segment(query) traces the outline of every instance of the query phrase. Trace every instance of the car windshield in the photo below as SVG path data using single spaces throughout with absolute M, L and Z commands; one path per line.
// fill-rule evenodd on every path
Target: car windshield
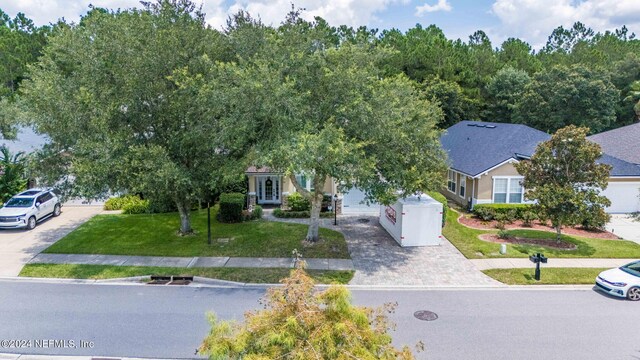
M 19 198 L 11 198 L 4 206 L 8 208 L 13 208 L 30 207 L 32 206 L 34 199 L 32 198 L 21 198 L 17 197 Z
M 620 267 L 621 270 L 635 276 L 640 277 L 640 261 L 636 262 L 634 262 Z

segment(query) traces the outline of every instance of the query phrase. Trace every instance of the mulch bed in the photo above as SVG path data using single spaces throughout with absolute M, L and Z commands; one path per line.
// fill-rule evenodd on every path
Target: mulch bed
M 572 243 L 564 241 L 557 241 L 554 239 L 546 239 L 530 238 L 514 237 L 503 239 L 499 238 L 497 234 L 483 234 L 478 237 L 482 240 L 490 242 L 499 243 L 519 244 L 526 245 L 534 245 L 541 246 L 554 249 L 563 250 L 573 250 L 578 249 L 576 245 Z
M 563 227 L 561 232 L 565 235 L 571 235 L 589 238 L 605 239 L 616 240 L 621 239 L 616 235 L 608 231 L 592 230 L 588 230 L 578 227 Z M 491 221 L 483 221 L 475 216 L 469 217 L 461 215 L 458 220 L 460 223 L 468 227 L 481 230 L 495 230 L 497 222 L 495 220 Z M 523 225 L 523 222 L 519 220 L 509 224 L 505 224 L 505 229 L 513 229 L 536 230 L 547 231 L 555 233 L 555 229 L 547 224 L 544 224 L 537 221 L 532 223 L 532 226 L 528 227 Z

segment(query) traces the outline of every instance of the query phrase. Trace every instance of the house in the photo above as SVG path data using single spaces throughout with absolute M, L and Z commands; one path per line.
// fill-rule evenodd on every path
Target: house
M 447 176 L 447 187 L 443 192 L 448 198 L 464 206 L 487 203 L 527 203 L 528 201 L 524 196 L 525 190 L 521 185 L 522 177 L 515 168 L 513 164 L 530 159 L 539 143 L 548 140 L 551 136 L 546 133 L 521 124 L 515 124 L 469 121 L 462 121 L 449 128 L 441 137 L 442 146 L 448 153 L 450 166 Z M 604 154 L 598 161 L 612 166 L 608 188 L 602 192 L 613 204 L 605 210 L 611 213 L 626 213 L 640 211 L 640 200 L 638 196 L 640 187 L 640 166 L 636 163 L 630 162 L 631 156 L 627 160 L 611 155 L 603 147 Z
M 289 178 L 278 172 L 275 172 L 266 167 L 258 167 L 252 166 L 247 169 L 245 173 L 248 179 L 248 201 L 249 205 L 272 205 L 287 208 L 287 197 L 296 191 L 295 187 Z M 356 187 L 340 194 L 336 181 L 332 178 L 328 178 L 325 183 L 322 191 L 326 195 L 333 197 L 338 194 L 337 207 L 337 214 L 376 214 L 380 211 L 378 204 L 367 204 L 364 202 L 365 194 Z M 314 191 L 311 179 L 303 175 L 297 175 L 298 182 L 309 191 Z

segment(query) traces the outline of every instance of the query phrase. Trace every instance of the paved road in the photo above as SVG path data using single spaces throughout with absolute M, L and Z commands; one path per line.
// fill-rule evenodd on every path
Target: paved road
M 38 224 L 35 229 L 30 231 L 20 230 L 0 230 L 0 276 L 17 276 L 24 265 L 36 255 L 83 223 L 90 218 L 103 210 L 98 206 L 63 206 L 63 212 L 58 218 L 50 218 Z
M 640 356 L 638 329 L 640 322 L 640 304 L 611 298 L 591 290 L 516 290 L 510 289 L 472 290 L 368 290 L 354 290 L 354 301 L 360 304 L 377 305 L 389 301 L 398 301 L 398 310 L 392 317 L 398 324 L 398 330 L 392 334 L 397 344 L 413 344 L 421 339 L 426 345 L 426 351 L 417 355 L 421 359 L 636 359 Z M 193 358 L 193 352 L 209 330 L 204 313 L 213 310 L 226 319 L 241 319 L 244 310 L 260 308 L 257 299 L 263 295 L 263 289 L 183 287 L 140 285 L 90 285 L 0 281 L 0 339 L 39 339 L 93 341 L 96 347 L 90 349 L 0 349 L 0 353 L 21 352 L 50 354 Z M 420 321 L 412 316 L 417 309 L 437 312 L 439 319 L 430 322 Z

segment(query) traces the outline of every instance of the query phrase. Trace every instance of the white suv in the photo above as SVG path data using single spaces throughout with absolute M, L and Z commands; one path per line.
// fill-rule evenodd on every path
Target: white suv
M 37 223 L 51 216 L 59 216 L 61 212 L 61 206 L 59 198 L 53 192 L 43 189 L 30 189 L 14 196 L 8 200 L 0 210 L 0 228 L 26 228 L 30 230 L 36 227 Z

